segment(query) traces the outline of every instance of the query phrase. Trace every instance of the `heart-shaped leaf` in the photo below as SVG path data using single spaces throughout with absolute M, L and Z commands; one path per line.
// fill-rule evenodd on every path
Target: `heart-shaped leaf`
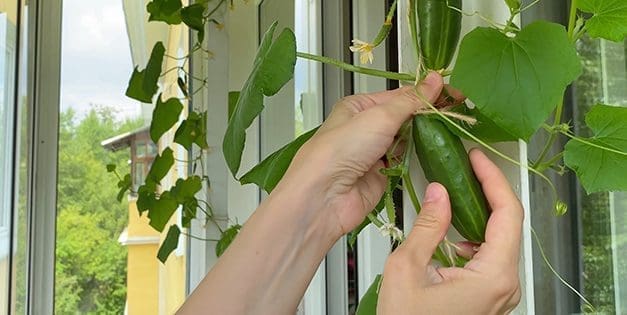
M 161 154 L 156 157 L 146 177 L 146 181 L 147 183 L 151 181 L 154 183 L 159 183 L 162 178 L 167 174 L 174 163 L 174 159 L 173 152 L 170 148 L 166 148 Z
M 181 0 L 153 0 L 147 4 L 146 8 L 148 13 L 150 14 L 149 21 L 162 21 L 168 24 L 172 25 L 181 24 L 181 18 L 180 11 L 182 7 L 182 3 Z
M 206 111 L 199 113 L 192 111 L 185 120 L 184 119 L 175 133 L 174 142 L 180 144 L 188 150 L 191 149 L 192 144 L 196 144 L 199 148 L 204 149 L 208 148 L 206 136 L 206 129 L 207 113 Z
M 564 160 L 565 164 L 576 173 L 579 180 L 588 194 L 601 191 L 627 191 L 627 182 L 624 177 L 627 173 L 627 108 L 602 105 L 598 104 L 592 107 L 585 117 L 586 125 L 594 132 L 594 136 L 584 140 L 594 145 L 585 143 L 576 139 L 572 139 L 565 145 Z
M 149 60 L 144 70 L 140 71 L 135 67 L 130 79 L 126 92 L 126 96 L 144 103 L 152 103 L 152 99 L 158 89 L 158 80 L 161 73 L 162 64 L 165 52 L 165 48 L 162 42 L 157 42 L 153 47 Z
M 150 220 L 149 224 L 157 231 L 162 232 L 168 222 L 176 210 L 178 206 L 177 200 L 173 197 L 169 191 L 164 191 L 159 197 L 153 205 L 148 211 L 148 217 Z
M 627 1 L 623 0 L 579 0 L 578 5 L 579 9 L 585 12 L 592 13 L 592 17 L 585 22 L 585 26 L 588 33 L 591 37 L 598 37 L 617 42 L 622 41 L 627 35 Z
M 164 102 L 161 99 L 161 95 L 158 95 L 157 102 L 153 111 L 152 119 L 150 127 L 150 136 L 153 142 L 156 144 L 163 134 L 175 125 L 183 108 L 183 106 L 177 98 L 171 98 Z
M 475 29 L 465 36 L 461 43 L 459 54 L 451 79 L 451 84 L 462 91 L 467 97 L 475 103 L 478 109 L 498 126 L 509 131 L 512 136 L 526 140 L 540 127 L 560 101 L 566 88 L 581 72 L 581 65 L 575 49 L 571 43 L 563 26 L 543 21 L 538 21 L 526 26 L 514 37 L 510 37 L 495 29 L 482 27 Z
M 296 59 L 296 43 L 294 33 L 288 29 L 284 29 L 278 37 L 273 41 L 274 32 L 277 26 L 276 21 L 264 35 L 259 48 L 254 62 L 253 69 L 242 89 L 233 113 L 230 119 L 223 141 L 223 153 L 228 166 L 235 178 L 240 166 L 242 153 L 245 144 L 246 130 L 263 109 L 263 96 L 271 96 L 277 93 L 283 85 L 292 78 Z

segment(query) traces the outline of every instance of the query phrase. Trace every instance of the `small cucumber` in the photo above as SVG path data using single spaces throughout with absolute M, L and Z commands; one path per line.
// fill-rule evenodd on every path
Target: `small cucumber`
M 420 47 L 421 54 L 424 65 L 429 69 L 434 70 L 445 69 L 450 63 L 455 52 L 459 38 L 461 29 L 461 21 L 462 17 L 459 11 L 462 7 L 462 0 L 412 0 L 416 2 L 416 13 L 418 22 Z M 458 10 L 453 9 L 449 7 L 457 8 Z
M 487 222 L 489 214 L 485 197 L 471 167 L 467 153 L 460 139 L 448 130 L 445 124 L 433 116 L 425 115 L 419 115 L 413 118 L 413 138 L 415 150 L 428 181 L 437 182 L 445 186 L 448 192 L 452 209 L 452 224 L 463 237 L 472 242 L 483 242 Z

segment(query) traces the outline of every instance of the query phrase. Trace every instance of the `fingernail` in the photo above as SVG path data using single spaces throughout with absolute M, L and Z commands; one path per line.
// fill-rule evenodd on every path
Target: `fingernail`
M 437 183 L 431 183 L 427 186 L 423 203 L 429 203 L 438 201 L 440 199 L 444 196 L 444 190 L 443 186 Z
M 440 78 L 440 74 L 434 71 L 430 71 L 427 75 L 423 81 L 423 84 L 426 85 L 435 85 L 439 83 Z

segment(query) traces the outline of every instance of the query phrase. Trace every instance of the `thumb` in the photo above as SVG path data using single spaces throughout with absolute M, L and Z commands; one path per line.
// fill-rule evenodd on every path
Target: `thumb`
M 451 208 L 448 194 L 444 186 L 438 183 L 430 183 L 426 190 L 422 208 L 416 219 L 412 230 L 403 245 L 405 245 L 407 250 L 412 251 L 411 255 L 416 258 L 418 263 L 422 266 L 428 265 L 435 250 L 438 245 L 443 239 L 449 227 L 451 218 Z

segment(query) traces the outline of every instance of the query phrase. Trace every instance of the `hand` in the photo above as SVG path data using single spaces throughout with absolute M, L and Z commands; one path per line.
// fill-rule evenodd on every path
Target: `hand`
M 378 171 L 385 166 L 381 159 L 392 144 L 402 124 L 410 118 L 417 110 L 427 107 L 417 97 L 413 86 L 384 92 L 349 96 L 343 99 L 336 104 L 331 114 L 318 131 L 301 149 L 295 157 L 281 184 L 300 183 L 304 177 L 316 183 L 311 186 L 311 191 L 322 204 L 318 209 L 328 211 L 333 221 L 338 223 L 338 237 L 349 232 L 358 225 L 375 206 L 384 192 L 387 179 Z M 442 77 L 432 71 L 418 87 L 423 96 L 431 102 L 436 101 L 440 95 L 443 85 Z
M 413 229 L 405 242 L 401 245 L 388 257 L 379 294 L 377 314 L 502 314 L 510 312 L 518 303 L 521 296 L 518 277 L 518 266 L 523 215 L 522 206 L 502 173 L 480 150 L 471 150 L 470 155 L 471 164 L 492 210 L 486 232 L 486 239 L 473 257 L 472 250 L 464 249 L 466 256 L 472 256 L 464 268 L 436 268 L 430 265 L 431 257 L 438 245 L 443 239 L 450 224 L 451 214 L 450 203 L 445 188 L 437 183 L 430 184 L 427 188 L 422 210 L 415 221 Z

